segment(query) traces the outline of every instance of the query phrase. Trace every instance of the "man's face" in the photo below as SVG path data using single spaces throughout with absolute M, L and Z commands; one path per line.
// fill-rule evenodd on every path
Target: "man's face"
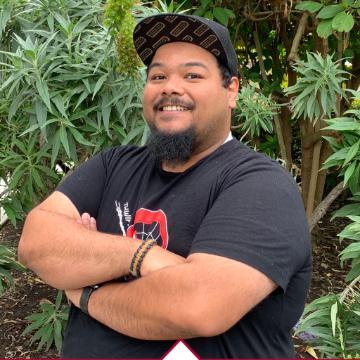
M 216 58 L 207 51 L 198 46 L 182 42 L 177 42 L 164 45 L 157 50 L 149 68 L 147 82 L 144 89 L 144 115 L 151 129 L 163 135 L 175 135 L 192 130 L 195 136 L 192 152 L 197 153 L 205 150 L 227 136 L 230 127 L 231 109 L 235 107 L 238 85 L 236 77 L 228 88 L 223 88 L 222 79 Z

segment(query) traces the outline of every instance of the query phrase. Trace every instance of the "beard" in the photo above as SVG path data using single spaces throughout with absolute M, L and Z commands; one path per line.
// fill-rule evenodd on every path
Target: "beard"
M 151 132 L 147 144 L 148 150 L 158 164 L 165 163 L 174 166 L 185 164 L 190 158 L 194 150 L 195 140 L 195 129 L 192 127 L 181 132 L 171 134 L 162 132 L 153 126 L 149 125 Z

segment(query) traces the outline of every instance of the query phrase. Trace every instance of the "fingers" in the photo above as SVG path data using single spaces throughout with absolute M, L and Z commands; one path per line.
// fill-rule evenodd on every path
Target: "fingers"
M 90 220 L 90 230 L 95 230 L 95 231 L 97 230 L 96 221 L 94 217 L 91 217 Z
M 90 214 L 86 213 L 84 213 L 80 216 L 82 217 L 76 221 L 80 224 L 81 224 L 87 228 L 87 229 L 92 230 L 93 230 L 97 231 L 96 222 L 95 218 L 91 217 Z

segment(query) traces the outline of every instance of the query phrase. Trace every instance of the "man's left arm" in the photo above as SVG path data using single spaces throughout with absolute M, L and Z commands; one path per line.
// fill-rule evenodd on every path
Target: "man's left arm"
M 92 293 L 88 306 L 90 316 L 118 332 L 135 338 L 147 340 L 168 340 L 181 338 L 208 337 L 223 333 L 230 328 L 255 306 L 278 287 L 273 281 L 260 271 L 241 262 L 220 256 L 201 253 L 196 253 L 189 256 L 185 263 L 158 270 L 132 282 L 126 283 L 110 283 L 104 285 Z M 67 291 L 67 295 L 74 304 L 78 306 L 82 289 Z

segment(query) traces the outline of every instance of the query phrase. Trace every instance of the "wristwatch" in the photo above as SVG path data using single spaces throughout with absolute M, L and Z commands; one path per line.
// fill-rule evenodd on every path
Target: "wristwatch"
M 80 304 L 79 302 L 80 308 L 85 314 L 89 315 L 88 310 L 88 304 L 90 297 L 93 292 L 99 288 L 99 285 L 96 285 L 92 286 L 88 286 L 83 289 L 80 299 Z

